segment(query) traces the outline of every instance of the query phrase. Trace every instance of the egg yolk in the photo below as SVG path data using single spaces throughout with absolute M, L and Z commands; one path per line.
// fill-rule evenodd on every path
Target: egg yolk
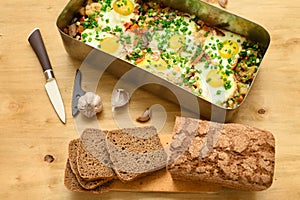
M 134 8 L 134 4 L 129 0 L 118 0 L 114 1 L 113 5 L 113 9 L 118 13 L 124 16 L 128 16 L 129 15 L 133 12 Z
M 220 87 L 224 85 L 224 83 L 223 79 L 225 75 L 221 75 L 219 71 L 217 70 L 213 70 L 209 71 L 206 77 L 206 82 L 212 87 L 216 88 Z
M 238 53 L 239 48 L 237 43 L 235 41 L 229 40 L 228 40 L 224 41 L 225 42 L 219 44 L 219 52 L 220 56 L 227 59 L 232 57 L 233 56 Z
M 114 53 L 118 50 L 119 47 L 118 38 L 112 37 L 108 37 L 104 38 L 100 43 L 100 46 L 101 50 L 102 50 L 107 53 L 113 54 Z
M 167 64 L 163 59 L 159 57 L 159 58 L 155 60 L 150 57 L 152 56 L 146 55 L 144 60 L 136 65 L 140 67 L 145 67 L 150 66 L 155 69 L 159 71 L 163 71 L 167 69 Z
M 174 36 L 170 37 L 169 42 L 170 45 L 168 46 L 171 48 L 176 51 L 176 50 L 180 49 L 183 45 L 184 43 L 185 45 L 185 37 L 182 35 L 172 35 Z

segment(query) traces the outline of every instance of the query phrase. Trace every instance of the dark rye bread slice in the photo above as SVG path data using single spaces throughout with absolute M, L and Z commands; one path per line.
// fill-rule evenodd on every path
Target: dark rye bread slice
M 88 189 L 93 189 L 111 180 L 112 178 L 103 179 L 95 180 L 92 181 L 86 180 L 81 177 L 80 177 L 77 166 L 77 150 L 81 141 L 79 138 L 71 141 L 70 140 L 69 147 L 69 160 L 71 168 L 76 177 L 79 184 L 84 188 L 90 190 Z
M 146 126 L 148 127 L 125 128 L 116 130 L 106 131 L 107 137 L 107 148 L 109 152 L 113 167 L 119 179 L 124 182 L 131 181 L 139 177 L 143 176 L 160 169 L 165 168 L 167 159 L 167 155 L 161 143 L 156 130 L 154 126 Z
M 114 173 L 108 152 L 106 148 L 106 135 L 101 130 L 97 129 L 93 129 L 89 128 L 84 130 L 81 136 L 81 141 L 78 147 L 77 156 L 77 163 L 79 175 L 84 179 L 89 180 L 96 180 L 106 178 L 104 179 L 110 178 L 108 179 L 116 178 L 116 174 Z
M 265 190 L 271 186 L 273 180 L 275 157 L 275 140 L 272 134 L 267 131 L 239 124 L 220 124 L 212 122 L 193 119 L 189 118 L 177 117 L 174 129 L 174 135 L 170 147 L 171 154 L 169 158 L 169 162 L 167 169 L 170 173 L 173 179 L 178 180 L 188 180 L 215 183 L 227 187 L 237 189 L 255 191 Z
M 100 194 L 107 192 L 109 192 L 111 182 L 107 182 L 91 190 L 88 190 L 82 187 L 79 183 L 76 177 L 71 168 L 69 160 L 68 160 L 66 164 L 65 172 L 64 177 L 64 183 L 65 187 L 71 191 L 76 192 L 87 192 L 91 193 Z

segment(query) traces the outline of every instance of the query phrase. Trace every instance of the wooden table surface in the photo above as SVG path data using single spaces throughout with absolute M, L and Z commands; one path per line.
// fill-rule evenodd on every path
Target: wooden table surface
M 66 4 L 68 0 L 33 0 L 27 1 L 11 0 L 1 2 L 0 12 L 2 16 L 0 20 L 0 88 L 1 97 L 0 106 L 0 199 L 248 199 L 300 199 L 300 100 L 300 37 L 300 5 L 298 0 L 263 0 L 259 1 L 245 0 L 229 0 L 228 10 L 262 25 L 271 33 L 271 45 L 265 57 L 260 73 L 248 98 L 234 121 L 245 124 L 269 130 L 274 134 L 276 141 L 276 154 L 275 173 L 273 185 L 266 191 L 252 193 L 226 189 L 222 189 L 219 193 L 213 194 L 144 193 L 136 192 L 110 192 L 100 196 L 88 194 L 79 194 L 68 191 L 63 184 L 63 179 L 65 164 L 67 157 L 67 146 L 69 141 L 78 136 L 71 113 L 71 99 L 75 70 L 80 67 L 82 62 L 72 59 L 65 51 L 55 24 L 57 17 Z M 36 57 L 27 41 L 27 37 L 34 27 L 39 27 L 42 33 L 61 92 L 65 105 L 67 120 L 65 126 L 60 122 L 53 109 L 44 90 L 45 80 L 40 66 Z M 144 91 L 138 91 L 134 98 L 135 104 L 130 109 L 131 115 L 135 116 L 141 113 L 146 106 L 158 103 L 164 106 L 168 114 L 167 122 L 164 131 L 172 131 L 172 123 L 175 115 L 180 114 L 178 107 Z M 102 87 L 99 91 L 103 98 L 105 104 L 109 104 L 112 85 L 116 82 L 115 78 L 108 74 L 104 74 Z M 105 109 L 98 119 L 105 129 L 115 126 L 109 109 Z M 45 162 L 43 157 L 48 154 L 53 155 L 55 160 L 51 163 Z M 266 112 L 261 114 L 262 109 Z

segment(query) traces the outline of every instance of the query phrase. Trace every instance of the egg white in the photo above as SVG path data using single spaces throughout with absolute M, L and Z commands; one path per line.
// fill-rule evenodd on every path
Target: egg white
M 232 33 L 228 31 L 223 31 L 224 35 L 224 36 L 209 34 L 206 38 L 204 42 L 204 50 L 206 54 L 210 57 L 212 63 L 223 66 L 224 71 L 229 65 L 230 67 L 235 64 L 236 60 L 240 57 L 238 53 L 242 50 L 242 43 L 247 40 L 243 37 L 239 35 Z M 218 43 L 223 43 L 227 41 L 233 41 L 238 46 L 238 50 L 236 54 L 234 54 L 229 58 L 225 58 L 220 55 L 218 47 Z
M 224 104 L 226 100 L 232 98 L 234 95 L 237 89 L 237 85 L 235 80 L 233 74 L 229 74 L 231 75 L 227 76 L 227 80 L 231 82 L 230 83 L 231 87 L 229 89 L 225 89 L 224 86 L 217 87 L 213 87 L 208 83 L 206 83 L 206 87 L 208 88 L 209 92 L 209 100 L 213 103 L 220 105 Z
M 185 17 L 184 16 L 183 20 L 188 25 L 182 25 L 177 27 L 173 24 L 171 24 L 171 27 L 167 28 L 161 28 L 158 30 L 151 30 L 153 33 L 153 38 L 149 45 L 149 47 L 153 48 L 155 50 L 162 50 L 169 53 L 179 53 L 180 51 L 180 55 L 186 57 L 191 56 L 194 52 L 196 44 L 196 39 L 192 33 L 197 31 L 196 30 L 196 26 L 195 22 L 191 21 L 190 23 L 189 18 Z M 186 31 L 182 32 L 181 29 L 186 27 Z M 180 16 L 176 16 L 175 20 L 180 18 Z M 172 38 L 177 38 L 173 41 Z
M 133 13 L 127 16 L 122 15 L 116 12 L 112 9 L 111 11 L 107 12 L 103 12 L 103 17 L 100 17 L 98 20 L 98 24 L 103 28 L 107 26 L 111 27 L 112 29 L 116 27 L 117 26 L 123 29 L 121 30 L 123 31 L 127 30 L 126 29 L 124 25 L 127 22 L 129 22 L 137 16 Z
M 122 59 L 125 59 L 126 53 L 125 49 L 124 51 L 124 46 L 118 41 L 119 39 L 118 37 L 114 35 L 107 32 L 98 32 L 92 29 L 87 29 L 81 34 L 87 34 L 88 36 L 84 39 L 86 44 L 110 54 Z M 100 45 L 104 43 L 102 42 L 107 42 L 107 40 L 110 40 L 115 41 L 115 46 L 110 48 L 111 49 L 105 49 L 103 44 L 103 46 Z
M 246 39 L 243 37 L 233 33 L 224 30 L 224 36 L 217 35 L 213 33 L 208 34 L 204 39 L 203 46 L 203 51 L 205 54 L 207 60 L 198 62 L 194 67 L 197 72 L 198 72 L 197 76 L 201 77 L 196 85 L 198 87 L 193 90 L 201 90 L 201 96 L 207 100 L 215 104 L 222 105 L 229 99 L 233 97 L 237 90 L 237 82 L 233 73 L 231 69 L 236 63 L 235 63 L 239 57 L 239 53 L 242 48 L 242 44 Z M 221 56 L 218 46 L 219 43 L 223 44 L 226 41 L 233 41 L 238 47 L 235 54 L 231 55 L 227 58 Z M 219 74 L 211 78 L 210 75 L 215 72 Z M 219 84 L 213 84 L 213 82 L 219 82 Z M 227 83 L 227 87 L 223 86 Z
M 195 67 L 195 68 L 198 72 L 202 72 L 195 75 L 200 77 L 199 80 L 200 82 L 195 90 L 201 90 L 201 94 L 200 95 L 207 100 L 215 104 L 219 105 L 223 105 L 226 101 L 227 99 L 232 98 L 235 94 L 238 88 L 237 87 L 237 83 L 234 77 L 234 76 L 233 72 L 227 75 L 224 71 L 213 65 L 206 62 L 199 62 Z M 228 81 L 230 86 L 225 88 L 224 84 Z M 217 72 L 218 72 L 216 76 L 211 77 L 210 74 Z M 214 82 L 218 82 L 220 84 L 214 84 Z
M 103 28 L 108 26 L 112 29 L 116 27 L 117 26 L 120 28 L 122 28 L 123 33 L 126 29 L 124 25 L 126 22 L 130 22 L 132 18 L 136 20 L 138 17 L 138 15 L 133 12 L 130 14 L 126 16 L 120 14 L 114 10 L 112 4 L 113 6 L 114 1 L 112 1 L 111 4 L 111 9 L 107 9 L 107 11 L 105 12 L 101 12 L 101 17 L 98 18 L 98 25 Z M 130 1 L 133 3 L 134 7 L 138 5 L 132 0 Z

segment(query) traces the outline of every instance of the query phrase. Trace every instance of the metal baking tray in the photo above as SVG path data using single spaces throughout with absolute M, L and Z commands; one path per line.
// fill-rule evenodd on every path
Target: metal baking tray
M 84 4 L 86 0 L 70 0 L 58 17 L 56 24 L 64 45 L 65 49 L 70 56 L 76 59 L 83 60 L 92 52 L 94 56 L 99 56 L 99 63 L 101 63 L 101 58 L 115 59 L 107 70 L 107 71 L 117 77 L 121 77 L 130 70 L 134 69 L 138 73 L 138 77 L 135 72 L 133 76 L 127 76 L 127 81 L 129 78 L 133 84 L 143 85 L 144 88 L 159 96 L 182 106 L 186 109 L 195 112 L 201 116 L 212 121 L 225 122 L 232 121 L 248 95 L 255 81 L 255 78 L 263 64 L 261 63 L 249 89 L 249 90 L 241 104 L 235 108 L 225 108 L 215 104 L 213 104 L 202 98 L 197 96 L 186 90 L 153 74 L 120 59 L 114 57 L 100 50 L 87 45 L 75 39 L 64 33 L 63 29 L 70 23 L 78 11 Z M 267 30 L 261 26 L 255 23 L 234 14 L 230 13 L 225 10 L 206 3 L 199 0 L 162 0 L 165 5 L 197 16 L 208 25 L 230 31 L 237 34 L 241 35 L 250 40 L 256 42 L 262 47 L 264 56 L 270 44 L 270 36 Z

